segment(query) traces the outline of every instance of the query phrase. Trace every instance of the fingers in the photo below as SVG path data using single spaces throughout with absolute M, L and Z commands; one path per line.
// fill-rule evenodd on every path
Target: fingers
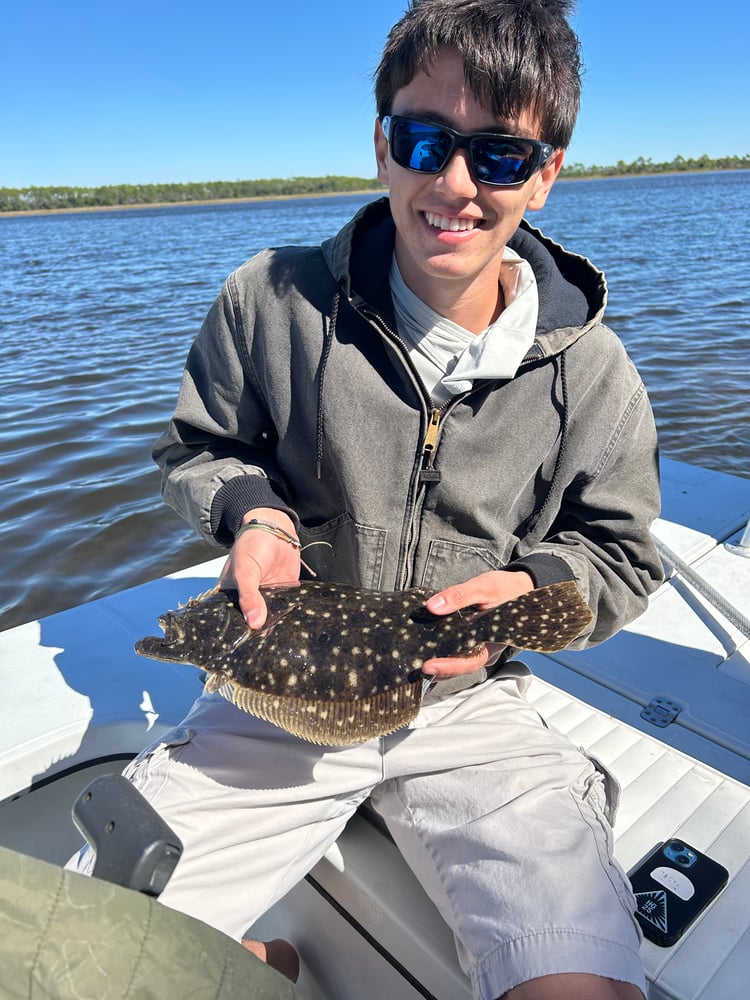
M 219 583 L 223 589 L 237 588 L 239 607 L 249 627 L 257 629 L 263 626 L 267 617 L 267 606 L 260 590 L 261 586 L 282 583 L 296 583 L 300 578 L 300 561 L 298 549 L 269 532 L 258 530 L 245 532 L 238 536 L 222 571 Z M 271 515 L 278 515 L 271 523 L 279 523 L 286 528 L 284 520 L 294 529 L 291 520 L 277 511 L 269 511 Z
M 482 645 L 478 647 L 472 655 L 465 657 L 431 659 L 424 662 L 422 669 L 424 676 L 433 677 L 437 680 L 455 676 L 473 673 L 481 669 L 488 663 L 489 653 L 486 646 Z
M 490 608 L 528 592 L 534 588 L 534 582 L 530 575 L 523 571 L 491 571 L 479 575 L 463 583 L 448 587 L 434 595 L 426 603 L 427 609 L 435 614 L 448 614 L 473 605 L 477 605 L 484 608 Z
M 220 580 L 220 585 L 223 589 L 236 588 L 238 592 L 238 601 L 240 609 L 249 627 L 257 629 L 262 627 L 267 617 L 267 607 L 259 588 L 264 575 L 262 567 L 251 552 L 233 551 L 225 565 Z
M 434 595 L 426 603 L 427 609 L 434 614 L 445 615 L 473 606 L 489 609 L 534 589 L 534 582 L 530 575 L 523 571 L 490 571 L 459 584 L 448 587 Z M 487 664 L 490 654 L 485 646 L 480 646 L 473 655 L 466 657 L 440 658 L 425 661 L 422 668 L 425 675 L 440 679 L 477 672 Z

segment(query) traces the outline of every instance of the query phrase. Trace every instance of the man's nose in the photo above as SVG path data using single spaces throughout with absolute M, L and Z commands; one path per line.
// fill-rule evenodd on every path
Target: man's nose
M 478 189 L 472 174 L 467 150 L 457 149 L 438 176 L 441 188 L 456 196 L 469 197 L 474 197 Z

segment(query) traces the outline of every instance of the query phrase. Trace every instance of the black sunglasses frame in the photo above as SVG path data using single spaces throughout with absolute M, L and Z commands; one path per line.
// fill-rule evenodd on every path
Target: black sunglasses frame
M 527 181 L 534 173 L 545 165 L 554 151 L 553 146 L 540 140 L 491 132 L 464 133 L 437 122 L 400 115 L 389 115 L 381 118 L 381 124 L 393 158 L 398 165 L 417 173 L 438 174 L 444 169 L 458 149 L 466 150 L 473 179 L 477 182 L 496 187 L 510 187 L 519 186 Z M 394 155 L 393 130 L 402 122 L 437 130 L 449 138 L 451 144 L 442 163 L 435 170 L 425 166 L 416 167 Z M 480 177 L 481 165 L 476 162 L 476 141 L 491 142 L 516 143 L 521 147 L 522 157 L 509 157 L 515 160 L 522 159 L 523 165 L 511 181 L 493 181 Z M 507 157 L 508 153 L 500 156 Z

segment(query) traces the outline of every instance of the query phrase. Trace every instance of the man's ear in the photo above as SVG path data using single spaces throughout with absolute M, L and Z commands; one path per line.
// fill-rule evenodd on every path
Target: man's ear
M 377 118 L 375 124 L 374 140 L 378 179 L 384 184 L 389 185 L 389 161 L 388 144 L 384 134 L 380 118 Z
M 531 210 L 538 210 L 543 207 L 562 166 L 564 158 L 564 149 L 556 149 L 545 165 L 533 178 L 534 188 L 526 207 Z

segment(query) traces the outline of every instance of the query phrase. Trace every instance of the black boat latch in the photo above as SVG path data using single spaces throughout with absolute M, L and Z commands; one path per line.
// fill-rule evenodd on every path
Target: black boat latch
M 660 728 L 664 728 L 673 723 L 682 710 L 682 705 L 666 697 L 661 696 L 657 696 L 641 711 L 640 716 L 645 720 Z

